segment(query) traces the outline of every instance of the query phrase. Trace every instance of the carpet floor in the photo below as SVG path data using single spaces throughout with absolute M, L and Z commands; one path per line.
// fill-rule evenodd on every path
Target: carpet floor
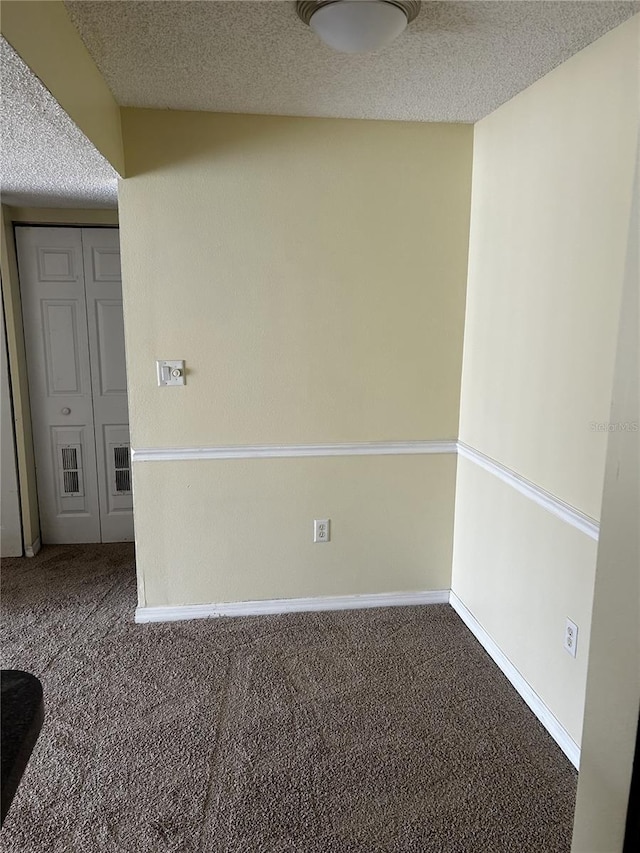
M 149 625 L 132 623 L 136 600 L 133 549 L 129 545 L 47 546 L 36 558 L 2 561 L 2 667 L 30 670 L 42 680 L 46 706 L 44 727 L 0 836 L 5 853 L 398 853 L 552 853 L 569 850 L 577 776 L 572 766 L 448 605 L 225 619 Z

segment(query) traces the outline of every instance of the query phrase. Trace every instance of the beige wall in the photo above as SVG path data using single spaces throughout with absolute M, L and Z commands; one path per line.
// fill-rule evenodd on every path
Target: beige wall
M 608 422 L 638 124 L 637 17 L 591 45 L 479 123 L 475 128 L 471 230 L 460 427 L 460 439 L 582 512 L 599 519 L 607 433 L 592 431 L 591 422 Z M 454 591 L 578 743 L 580 739 L 596 552 L 593 541 L 534 505 L 525 508 L 525 498 L 484 471 L 473 470 L 472 462 L 461 461 L 458 478 L 453 570 Z M 562 648 L 566 616 L 579 625 L 578 657 L 573 661 Z
M 618 853 L 622 852 L 640 702 L 640 544 L 638 530 L 640 511 L 640 417 L 639 274 L 640 268 L 638 199 L 640 195 L 639 158 L 635 186 L 635 202 L 628 231 L 629 239 L 610 423 L 629 428 L 616 430 L 609 435 L 600 539 L 597 562 L 585 713 L 583 747 L 572 849 L 573 853 Z
M 15 428 L 17 464 L 20 492 L 20 503 L 23 540 L 26 551 L 39 549 L 39 518 L 31 421 L 19 282 L 12 223 L 10 210 L 2 205 L 2 216 L 0 220 L 1 235 L 0 265 L 2 284 L 2 296 L 6 322 L 8 356 Z
M 607 433 L 590 430 L 590 424 L 608 419 L 638 120 L 638 15 L 570 59 L 475 126 L 469 277 L 460 432 L 461 439 L 596 519 L 600 511 Z
M 427 440 L 455 438 L 457 432 L 469 215 L 472 131 L 471 127 L 123 110 L 123 126 L 128 178 L 120 184 L 120 218 L 132 441 L 135 448 Z M 347 477 L 329 481 L 333 460 L 260 462 L 140 463 L 135 465 L 136 536 L 148 601 L 173 602 L 178 594 L 170 578 L 181 571 L 180 602 L 314 594 L 320 587 L 345 592 L 366 591 L 371 546 L 356 519 L 385 498 L 392 518 L 403 506 L 411 558 L 404 567 L 389 558 L 387 575 L 372 566 L 370 582 L 376 589 L 441 588 L 450 566 L 454 466 L 435 457 L 403 459 L 385 461 L 386 478 L 371 494 Z M 259 490 L 262 524 L 252 522 L 253 513 L 211 511 L 211 525 L 220 520 L 216 535 L 201 516 L 201 508 L 216 500 L 211 487 L 221 477 L 248 495 L 267 468 L 276 480 L 297 471 L 289 490 L 305 513 L 289 513 L 287 496 Z M 411 504 L 416 487 L 414 471 L 422 473 L 426 503 L 443 494 L 445 523 L 437 529 L 424 522 L 434 539 L 428 549 L 418 521 L 423 503 Z M 332 518 L 336 541 L 308 553 L 294 543 L 311 541 L 311 498 L 320 488 L 322 514 Z M 155 358 L 184 358 L 188 372 L 185 388 L 158 389 L 155 379 Z M 154 496 L 155 516 L 165 518 L 178 504 L 185 523 L 172 529 L 172 549 L 161 546 L 157 522 L 143 506 L 150 489 Z M 399 531 L 394 523 L 378 530 L 377 552 L 388 556 Z M 304 574 L 303 558 L 326 566 L 321 584 Z M 261 548 L 261 525 L 270 519 L 270 549 Z M 414 556 L 423 550 L 424 575 L 416 577 Z M 432 553 L 445 565 L 431 565 Z M 287 574 L 302 571 L 295 582 Z
M 120 184 L 120 218 L 129 352 L 132 437 L 134 446 L 270 444 L 445 438 L 457 436 L 472 135 L 471 127 L 123 110 L 128 179 Z M 184 358 L 190 371 L 187 387 L 175 393 L 154 386 L 154 358 Z
M 449 589 L 450 577 L 455 471 L 455 455 L 434 456 L 372 456 L 272 459 L 141 462 L 135 466 L 137 558 L 143 569 L 141 603 L 151 606 L 405 591 Z M 312 543 L 312 518 L 332 517 L 331 543 L 321 545 Z
M 62 0 L 3 0 L 0 18 L 0 31 L 4 37 L 49 90 L 75 123 L 119 173 L 123 174 L 124 165 L 120 121 L 120 109 L 70 19 Z
M 4 314 L 4 308 L 0 307 L 0 314 L 0 557 L 22 556 L 23 547 L 15 445 L 12 402 L 10 390 Z
M 457 470 L 453 589 L 545 704 L 551 709 L 578 746 L 581 740 L 592 596 L 597 546 L 595 541 L 540 506 L 470 460 L 460 457 Z M 579 655 L 574 659 L 563 650 L 563 633 L 566 616 L 579 625 Z

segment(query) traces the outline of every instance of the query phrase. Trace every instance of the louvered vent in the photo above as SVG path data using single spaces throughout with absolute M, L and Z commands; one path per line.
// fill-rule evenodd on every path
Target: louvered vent
M 64 490 L 65 494 L 77 494 L 79 491 L 79 475 L 77 470 L 75 471 L 64 471 Z
M 127 494 L 131 492 L 131 482 L 130 455 L 129 444 L 113 446 L 114 466 L 114 486 L 116 494 Z
M 78 496 L 83 495 L 83 487 L 80 445 L 64 445 L 58 447 L 59 455 L 59 468 L 61 492 L 61 497 Z

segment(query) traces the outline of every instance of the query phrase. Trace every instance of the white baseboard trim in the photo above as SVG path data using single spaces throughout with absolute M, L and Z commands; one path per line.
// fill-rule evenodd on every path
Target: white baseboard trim
M 458 451 L 459 455 L 469 460 L 498 478 L 549 512 L 597 541 L 599 537 L 599 523 L 595 520 L 505 466 L 466 444 L 458 441 Z
M 223 459 L 287 458 L 306 457 L 394 455 L 454 454 L 457 450 L 457 440 L 437 440 L 432 441 L 397 441 L 310 445 L 295 445 L 273 446 L 269 445 L 249 446 L 223 446 L 170 448 L 164 447 L 131 449 L 131 457 L 134 462 Z
M 247 601 L 175 606 L 138 606 L 135 612 L 135 623 L 151 623 L 210 618 L 358 609 L 395 606 L 407 606 L 449 603 L 503 673 L 575 767 L 579 769 L 580 757 L 580 748 L 546 705 L 453 591 L 447 590 L 390 593 Z
M 135 612 L 135 621 L 139 623 L 176 621 L 207 618 L 290 613 L 297 612 L 344 610 L 396 606 L 403 606 L 437 604 L 445 604 L 449 602 L 449 590 L 437 590 L 418 592 L 400 592 L 390 593 L 266 600 L 175 606 L 139 606 Z
M 31 545 L 25 545 L 25 557 L 32 557 L 36 556 L 41 549 L 41 540 L 38 536 Z
M 580 748 L 547 706 L 510 661 L 455 593 L 451 590 L 449 603 L 503 673 L 574 766 L 579 770 L 580 758 Z

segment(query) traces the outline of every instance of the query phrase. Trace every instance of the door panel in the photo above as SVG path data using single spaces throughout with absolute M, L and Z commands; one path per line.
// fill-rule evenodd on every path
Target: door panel
M 122 305 L 122 301 L 98 299 L 95 301 L 96 321 L 97 353 L 99 388 L 100 395 L 126 395 L 126 369 L 124 353 L 124 331 Z
M 102 542 L 133 540 L 134 535 L 131 486 L 125 352 L 120 267 L 119 235 L 117 229 L 82 229 L 89 344 L 92 383 Z
M 16 233 L 20 273 L 43 543 L 106 542 L 133 540 L 133 527 L 126 373 L 120 268 L 119 234 L 117 229 L 18 227 Z
M 79 338 L 78 331 L 77 300 L 59 300 L 41 299 L 40 304 L 41 309 L 47 388 L 49 396 L 75 394 L 82 394 L 80 365 L 79 360 Z
M 38 281 L 43 282 L 51 282 L 60 281 L 73 282 L 77 281 L 81 273 L 77 266 L 81 263 L 74 246 L 69 248 L 49 246 L 37 247 L 38 271 Z
M 35 451 L 42 543 L 101 542 L 92 396 L 81 233 L 79 229 L 18 227 L 16 234 Z
M 87 434 L 87 426 L 69 427 L 62 427 L 50 426 L 52 456 L 56 460 L 55 485 L 57 512 L 60 516 L 84 511 L 86 494 L 84 456 L 83 449 L 90 440 L 91 436 Z M 86 473 L 90 477 L 90 470 Z

